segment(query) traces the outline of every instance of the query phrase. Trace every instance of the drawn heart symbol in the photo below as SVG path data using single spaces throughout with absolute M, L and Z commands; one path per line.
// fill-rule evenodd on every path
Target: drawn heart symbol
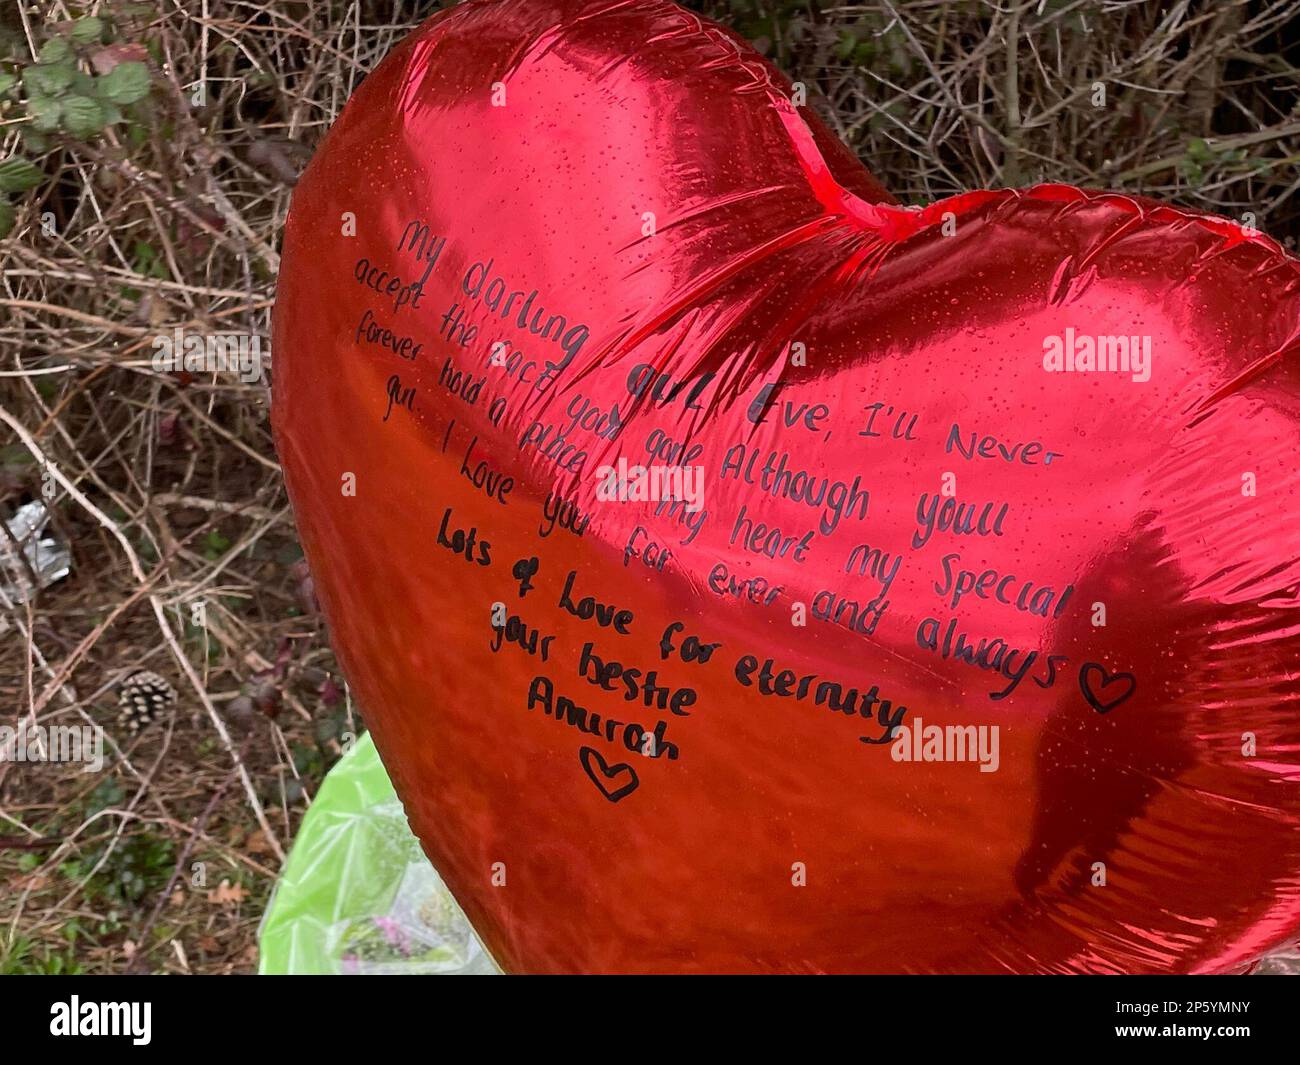
M 1109 674 L 1104 667 L 1096 663 L 1086 663 L 1081 670 L 1079 679 L 1081 689 L 1088 703 L 1100 713 L 1105 714 L 1129 698 L 1136 690 L 1136 679 L 1132 674 L 1124 673 Z
M 1232 971 L 1300 931 L 1300 679 L 1295 619 L 1300 608 L 1298 265 L 1265 236 L 1148 201 L 1057 186 L 972 192 L 916 210 L 897 205 L 764 61 L 731 35 L 662 0 L 495 0 L 462 4 L 431 19 L 365 79 L 294 192 L 275 315 L 274 424 L 303 543 L 340 660 L 418 836 L 496 958 L 510 971 Z M 606 802 L 621 790 L 623 763 L 637 766 L 637 801 Z M 509 888 L 493 885 L 495 862 L 508 863 Z
M 620 763 L 611 767 L 597 750 L 584 746 L 579 751 L 581 763 L 588 776 L 610 802 L 617 802 L 635 790 L 639 784 L 638 776 L 632 766 L 626 763 Z M 626 778 L 626 783 L 612 790 L 608 784 L 615 778 Z

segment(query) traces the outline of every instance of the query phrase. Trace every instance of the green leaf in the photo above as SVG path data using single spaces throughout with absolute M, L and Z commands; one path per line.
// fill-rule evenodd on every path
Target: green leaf
M 23 82 L 29 93 L 47 96 L 56 96 L 66 91 L 72 82 L 76 70 L 72 63 L 61 63 L 46 65 L 34 65 L 26 67 L 23 72 Z
M 121 62 L 111 71 L 99 79 L 99 88 L 102 96 L 113 103 L 120 105 L 129 105 L 142 99 L 148 94 L 150 85 L 149 70 L 143 62 Z
M 7 198 L 0 198 L 0 239 L 7 237 L 14 227 L 15 221 L 15 213 L 13 207 Z
M 0 162 L 0 192 L 24 192 L 39 185 L 44 179 L 44 172 L 26 159 L 14 156 Z
M 205 555 L 210 559 L 216 559 L 231 546 L 231 541 L 222 534 L 220 530 L 215 528 L 210 531 L 205 539 Z
M 1209 163 L 1214 161 L 1216 155 L 1204 139 L 1197 137 L 1189 140 L 1187 147 L 1187 158 L 1196 163 Z
M 83 96 L 70 96 L 63 102 L 62 125 L 69 134 L 79 139 L 86 139 L 103 130 L 107 118 L 99 103 L 91 98 Z
M 22 128 L 21 133 L 23 145 L 27 150 L 35 154 L 42 154 L 49 150 L 49 140 L 44 133 L 37 132 L 30 124 Z
M 17 79 L 15 75 L 4 71 L 0 71 L 0 97 L 9 93 L 17 83 Z
M 100 18 L 93 16 L 87 16 L 76 21 L 70 35 L 72 40 L 80 44 L 88 44 L 97 43 L 101 38 L 104 26 L 103 22 Z
M 61 101 L 52 96 L 40 95 L 32 95 L 28 101 L 28 112 L 32 119 L 31 128 L 39 132 L 52 132 L 58 128 L 61 110 Z
M 67 41 L 59 37 L 52 37 L 43 44 L 38 53 L 38 61 L 43 64 L 57 64 L 69 58 L 72 54 L 71 49 Z

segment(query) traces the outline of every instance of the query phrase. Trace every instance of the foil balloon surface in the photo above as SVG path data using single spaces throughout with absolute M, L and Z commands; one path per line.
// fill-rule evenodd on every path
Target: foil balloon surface
M 789 84 L 735 36 L 669 3 L 484 0 L 437 15 L 401 44 L 357 90 L 294 193 L 275 315 L 274 424 L 302 539 L 341 661 L 417 835 L 494 956 L 508 971 L 1235 972 L 1300 931 L 1300 270 L 1269 238 L 1235 224 L 1124 196 L 1057 186 L 970 193 L 917 210 L 898 205 L 810 111 L 792 105 Z

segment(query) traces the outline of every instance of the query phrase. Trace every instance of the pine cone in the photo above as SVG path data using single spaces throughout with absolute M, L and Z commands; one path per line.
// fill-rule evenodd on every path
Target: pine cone
M 119 699 L 119 722 L 134 736 L 158 718 L 177 702 L 177 692 L 163 677 L 154 672 L 146 670 L 134 673 L 121 684 Z

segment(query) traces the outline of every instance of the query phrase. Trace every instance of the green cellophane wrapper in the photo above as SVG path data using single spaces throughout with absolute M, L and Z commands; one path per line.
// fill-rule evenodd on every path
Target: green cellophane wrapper
M 368 733 L 356 742 L 328 774 L 302 824 L 260 929 L 260 974 L 435 974 L 486 975 L 499 971 L 474 934 L 468 920 L 420 848 Z

